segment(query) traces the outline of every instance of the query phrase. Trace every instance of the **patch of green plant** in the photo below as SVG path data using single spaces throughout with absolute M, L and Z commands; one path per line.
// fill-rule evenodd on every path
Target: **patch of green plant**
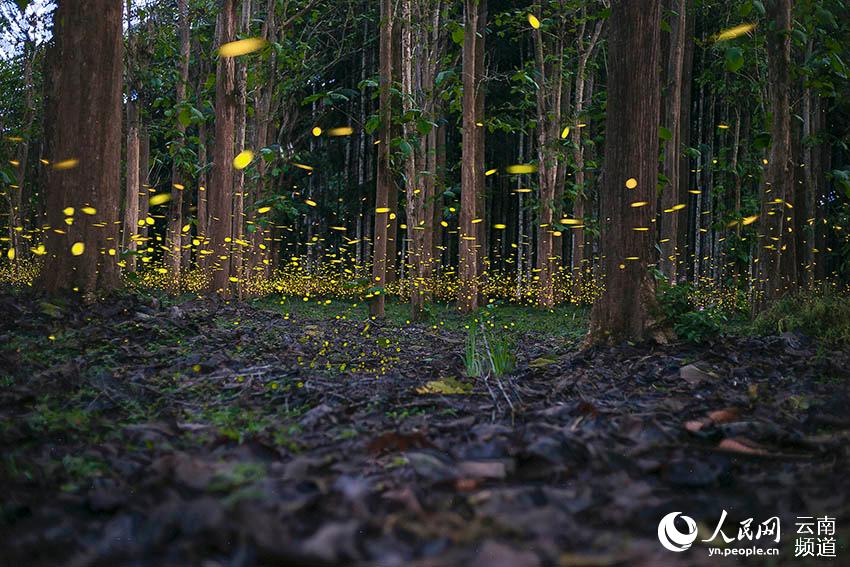
M 817 290 L 804 291 L 779 299 L 757 316 L 752 325 L 753 330 L 759 334 L 771 334 L 797 331 L 831 346 L 843 346 L 850 345 L 850 295 L 828 288 Z
M 67 492 L 75 492 L 80 488 L 80 484 L 94 477 L 102 476 L 108 469 L 108 465 L 102 460 L 86 456 L 69 455 L 64 456 L 61 463 L 65 478 L 70 479 L 61 486 L 61 490 Z
M 233 490 L 243 486 L 263 479 L 266 475 L 266 467 L 263 463 L 255 462 L 234 463 L 231 468 L 216 474 L 211 481 L 208 487 L 209 491 L 220 492 L 224 492 Z
M 477 328 L 475 324 L 469 325 L 463 356 L 464 367 L 466 376 L 472 378 L 480 377 L 482 375 L 484 366 L 483 358 L 478 351 L 477 342 Z
M 728 333 L 744 315 L 738 311 L 737 303 L 730 307 L 718 303 L 714 304 L 703 302 L 699 306 L 695 300 L 697 296 L 696 291 L 690 284 L 671 285 L 666 280 L 660 280 L 657 290 L 657 294 L 660 311 L 665 323 L 670 326 L 679 338 L 694 343 L 700 343 L 712 338 Z
M 485 311 L 480 318 L 475 318 L 468 326 L 467 337 L 462 358 L 467 377 L 480 377 L 487 373 L 491 373 L 495 376 L 500 377 L 514 370 L 516 365 L 515 345 L 511 334 L 507 332 L 501 332 L 493 323 Z
M 79 408 L 61 409 L 56 409 L 50 406 L 45 396 L 43 403 L 36 405 L 34 409 L 27 417 L 27 424 L 33 431 L 50 433 L 74 431 L 83 432 L 87 430 L 90 422 L 91 417 L 89 413 Z
M 500 377 L 513 371 L 516 366 L 516 361 L 515 346 L 512 340 L 507 336 L 500 336 L 492 335 L 488 337 L 486 332 L 484 332 L 485 346 L 487 349 L 488 358 L 494 375 Z

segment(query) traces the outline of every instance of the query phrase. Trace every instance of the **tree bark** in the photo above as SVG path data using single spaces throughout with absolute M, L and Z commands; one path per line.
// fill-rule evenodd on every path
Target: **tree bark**
M 484 221 L 479 216 L 480 195 L 483 191 L 483 144 L 479 137 L 477 122 L 481 121 L 478 113 L 479 105 L 478 96 L 482 96 L 483 60 L 481 56 L 486 13 L 486 0 L 465 0 L 464 9 L 465 27 L 463 49 L 463 82 L 462 121 L 463 127 L 461 177 L 461 200 L 459 240 L 459 265 L 460 279 L 458 305 L 461 312 L 467 313 L 476 310 L 478 305 L 479 261 L 478 224 Z
M 208 197 L 209 226 L 212 276 L 210 280 L 210 290 L 226 297 L 232 295 L 235 287 L 230 279 L 232 275 L 232 241 L 234 168 L 233 168 L 235 131 L 238 102 L 235 67 L 235 62 L 233 58 L 220 57 L 217 65 L 215 115 L 215 137 L 213 153 L 213 166 L 211 182 L 207 189 Z M 239 0 L 223 0 L 223 7 L 219 13 L 218 36 L 216 44 L 220 45 L 236 40 L 237 5 Z
M 390 206 L 389 199 L 393 181 L 390 166 L 390 146 L 392 113 L 391 106 L 391 96 L 392 70 L 393 0 L 381 0 L 380 57 L 380 142 L 378 146 L 377 179 L 373 247 L 372 286 L 375 290 L 370 303 L 370 314 L 374 317 L 383 317 L 385 313 L 385 294 L 384 287 L 387 282 L 388 242 L 388 231 Z
M 660 200 L 660 267 L 662 272 L 672 284 L 677 282 L 678 228 L 680 213 L 674 207 L 681 203 L 679 192 L 681 171 L 683 167 L 682 156 L 682 113 L 685 48 L 688 28 L 688 0 L 671 0 L 674 13 L 670 35 L 670 47 L 665 67 L 666 90 L 663 109 L 662 123 L 672 135 L 664 144 L 662 172 L 665 178 Z
M 166 246 L 168 250 L 166 254 L 166 261 L 172 285 L 179 287 L 181 278 L 182 252 L 184 241 L 182 228 L 183 224 L 184 193 L 187 182 L 180 155 L 185 144 L 186 128 L 175 115 L 176 138 L 173 143 L 172 158 L 172 178 L 171 199 L 169 206 Z M 176 87 L 176 105 L 186 103 L 190 58 L 190 26 L 188 16 L 188 0 L 178 0 L 178 26 L 179 46 L 178 75 Z
M 608 81 L 609 85 L 605 158 L 601 198 L 601 230 L 602 264 L 605 290 L 593 307 L 588 344 L 628 340 L 641 341 L 651 338 L 659 339 L 653 317 L 656 308 L 655 285 L 647 270 L 653 254 L 651 225 L 652 206 L 631 207 L 630 203 L 638 201 L 654 202 L 658 167 L 658 120 L 660 109 L 660 37 L 659 32 L 660 0 L 649 0 L 640 3 L 627 0 L 615 0 L 612 4 L 609 39 Z
M 56 121 L 49 129 L 52 170 L 48 175 L 46 185 L 47 219 L 50 229 L 46 233 L 46 248 L 49 268 L 42 272 L 36 287 L 50 293 L 66 290 L 79 291 L 88 301 L 121 285 L 118 267 L 120 182 L 123 44 L 122 31 L 122 3 L 111 0 L 62 0 L 55 15 L 53 52 L 51 58 L 54 62 L 50 99 L 53 110 L 47 114 Z M 66 224 L 64 209 L 74 207 L 73 224 Z M 90 215 L 81 210 L 87 206 L 97 211 Z
M 761 225 L 758 246 L 757 296 L 754 305 L 756 312 L 763 310 L 769 303 L 784 294 L 791 283 L 783 278 L 782 261 L 794 261 L 783 249 L 786 245 L 786 217 L 792 213 L 785 204 L 793 193 L 794 177 L 791 160 L 791 108 L 790 101 L 791 79 L 791 48 L 792 0 L 770 0 L 766 2 L 768 19 L 774 23 L 775 28 L 768 33 L 768 90 L 772 117 L 771 130 L 772 143 L 769 155 L 765 182 L 762 189 Z

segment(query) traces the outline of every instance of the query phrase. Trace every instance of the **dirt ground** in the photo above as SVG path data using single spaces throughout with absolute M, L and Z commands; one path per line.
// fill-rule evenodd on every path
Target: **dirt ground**
M 794 555 L 797 517 L 836 517 L 836 564 L 850 564 L 850 512 L 850 353 L 827 350 L 800 335 L 719 339 L 709 345 L 632 346 L 581 351 L 577 342 L 533 330 L 516 333 L 517 370 L 504 377 L 465 379 L 462 358 L 466 336 L 462 326 L 382 323 L 352 317 L 300 318 L 266 303 L 230 305 L 197 300 L 171 304 L 127 295 L 93 306 L 48 302 L 33 296 L 5 293 L 0 304 L 0 565 L 203 565 L 461 565 L 500 567 L 622 565 L 810 564 Z M 702 540 L 710 537 L 725 509 L 724 534 L 737 537 L 739 522 L 754 517 L 753 527 L 776 515 L 782 522 L 779 557 L 710 557 L 705 543 L 678 554 L 664 549 L 657 536 L 659 519 L 675 510 L 695 519 Z M 732 541 L 727 548 L 774 543 L 765 537 L 753 542 Z

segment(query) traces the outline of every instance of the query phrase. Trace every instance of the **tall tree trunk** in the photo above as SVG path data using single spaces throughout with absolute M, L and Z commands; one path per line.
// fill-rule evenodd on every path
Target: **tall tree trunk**
M 601 242 L 605 290 L 592 309 L 589 344 L 627 340 L 639 341 L 654 338 L 655 325 L 653 314 L 656 307 L 655 286 L 646 266 L 651 263 L 653 254 L 651 225 L 652 207 L 633 207 L 629 204 L 638 201 L 653 202 L 656 194 L 658 163 L 658 120 L 660 109 L 660 37 L 659 32 L 660 0 L 649 0 L 640 3 L 627 0 L 614 0 L 612 4 L 609 39 L 608 83 L 609 87 L 604 175 L 601 197 Z
M 208 188 L 208 206 L 212 277 L 210 281 L 211 291 L 227 297 L 234 291 L 231 262 L 232 245 L 233 201 L 234 171 L 233 167 L 235 130 L 238 101 L 234 58 L 220 57 L 217 65 L 215 115 L 215 137 L 213 155 L 213 166 L 211 182 Z M 223 0 L 223 5 L 219 15 L 217 45 L 221 45 L 236 39 L 237 6 L 239 0 Z
M 383 317 L 385 312 L 385 296 L 384 287 L 387 282 L 388 242 L 388 232 L 390 205 L 389 198 L 393 182 L 390 167 L 390 147 L 392 112 L 391 108 L 392 58 L 393 14 L 393 0 L 381 0 L 380 43 L 380 143 L 378 147 L 377 180 L 375 206 L 373 268 L 371 284 L 376 290 L 370 304 L 370 314 L 375 317 Z
M 561 127 L 561 109 L 560 98 L 563 82 L 560 62 L 547 64 L 547 51 L 560 51 L 560 43 L 544 45 L 543 29 L 534 29 L 535 59 L 538 77 L 537 102 L 537 116 L 539 199 L 538 230 L 536 269 L 538 276 L 538 305 L 550 309 L 554 304 L 554 285 L 553 278 L 555 254 L 553 231 L 554 211 L 557 206 L 556 197 L 556 186 L 558 177 L 559 159 L 558 137 Z M 542 13 L 542 2 L 538 1 L 536 5 L 538 13 Z
M 116 257 L 119 246 L 119 227 L 122 85 L 123 50 L 122 27 L 122 3 L 111 0 L 62 0 L 55 15 L 52 82 L 50 96 L 52 111 L 47 114 L 56 120 L 49 129 L 49 144 L 53 166 L 46 183 L 47 221 L 52 230 L 47 230 L 46 247 L 49 268 L 42 272 L 37 287 L 48 292 L 76 290 L 89 299 L 118 287 L 121 280 Z M 64 208 L 75 208 L 73 223 L 66 226 Z M 82 213 L 84 207 L 95 208 L 95 214 Z
M 571 231 L 571 239 L 572 246 L 570 264 L 571 280 L 572 286 L 571 295 L 574 301 L 581 297 L 584 277 L 585 263 L 585 235 L 583 219 L 586 213 L 586 183 L 584 146 L 581 137 L 581 130 L 578 126 L 585 108 L 585 98 L 592 102 L 594 76 L 587 77 L 587 64 L 593 55 L 602 33 L 605 20 L 599 20 L 596 24 L 589 43 L 585 44 L 583 36 L 581 39 L 579 57 L 576 74 L 575 101 L 571 129 L 569 135 L 573 145 L 574 177 L 576 193 L 573 205 L 573 218 L 583 222 Z
M 246 278 L 244 259 L 245 243 L 244 239 L 245 221 L 245 179 L 244 170 L 240 169 L 234 173 L 233 204 L 233 219 L 232 236 L 234 245 L 232 249 L 232 272 L 237 279 L 235 287 L 239 298 L 243 297 L 245 287 L 244 282 Z M 247 85 L 248 73 L 247 60 L 237 61 L 237 101 L 238 105 L 236 119 L 236 149 L 241 152 L 245 149 L 247 128 Z M 252 11 L 252 0 L 242 0 L 242 11 L 239 29 L 240 35 L 246 35 L 250 30 L 250 23 Z
M 673 208 L 681 202 L 679 192 L 682 164 L 682 130 L 681 126 L 682 112 L 683 71 L 688 24 L 688 0 L 672 0 L 671 6 L 674 13 L 669 38 L 670 47 L 665 67 L 665 94 L 662 115 L 662 124 L 670 133 L 670 138 L 664 142 L 664 149 L 662 171 L 665 178 L 660 200 L 661 217 L 660 230 L 660 266 L 662 272 L 672 284 L 677 281 L 678 228 L 680 212 Z
M 171 281 L 174 286 L 180 285 L 184 238 L 182 229 L 183 224 L 184 193 L 187 183 L 181 153 L 186 141 L 186 128 L 175 115 L 175 125 L 177 133 L 172 154 L 172 180 L 171 199 L 169 206 L 166 247 L 168 248 L 166 259 Z M 178 26 L 179 46 L 178 73 L 176 89 L 176 101 L 178 105 L 186 103 L 190 58 L 190 25 L 188 15 L 188 0 L 178 0 Z
M 138 231 L 140 196 L 141 191 L 140 180 L 140 165 L 139 110 L 137 105 L 136 88 L 134 80 L 135 63 L 133 59 L 137 38 L 130 28 L 130 22 L 132 18 L 132 0 L 126 0 L 129 42 L 129 49 L 126 58 L 126 108 L 127 130 L 126 153 L 126 169 L 121 249 L 130 253 L 126 258 L 124 268 L 127 272 L 136 272 L 136 252 L 138 248 Z
M 768 17 L 776 27 L 768 33 L 768 78 L 770 109 L 772 116 L 771 131 L 772 143 L 769 155 L 765 183 L 762 189 L 761 238 L 758 244 L 758 269 L 757 284 L 758 292 L 755 303 L 755 311 L 761 311 L 773 300 L 783 295 L 791 281 L 783 281 L 782 262 L 790 258 L 791 254 L 785 254 L 782 249 L 785 245 L 785 234 L 786 202 L 793 193 L 794 178 L 791 160 L 791 110 L 790 101 L 791 79 L 791 48 L 792 0 L 770 0 L 766 3 Z
M 479 217 L 480 195 L 483 191 L 483 149 L 477 124 L 481 118 L 478 114 L 479 106 L 478 96 L 482 95 L 483 65 L 482 48 L 479 44 L 484 42 L 484 32 L 486 8 L 486 0 L 465 0 L 464 7 L 465 27 L 463 49 L 463 119 L 462 157 L 461 172 L 461 200 L 459 242 L 459 264 L 460 280 L 458 306 L 462 312 L 469 313 L 478 307 L 479 259 L 478 224 L 484 220 Z
M 37 51 L 34 43 L 28 39 L 24 45 L 23 57 L 24 65 L 24 107 L 22 140 L 18 145 L 16 156 L 16 183 L 17 187 L 8 191 L 10 215 L 8 219 L 11 243 L 11 248 L 14 252 L 13 265 L 17 271 L 19 262 L 26 250 L 21 239 L 21 235 L 28 224 L 27 220 L 30 190 L 26 176 L 32 139 L 35 114 L 33 66 Z
M 149 211 L 150 183 L 150 135 L 148 129 L 140 124 L 139 133 L 140 142 L 139 145 L 139 175 L 140 189 L 138 193 L 139 202 L 138 206 L 139 210 L 138 218 L 140 222 L 148 217 Z M 147 223 L 143 223 L 138 226 L 138 234 L 139 244 L 143 244 L 148 239 L 148 227 Z

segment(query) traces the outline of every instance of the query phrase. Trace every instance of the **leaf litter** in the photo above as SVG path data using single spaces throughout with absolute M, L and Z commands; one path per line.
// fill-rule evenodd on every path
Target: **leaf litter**
M 4 380 L 0 392 L 0 481 L 4 487 L 0 519 L 0 540 L 10 564 L 133 565 L 256 565 L 282 563 L 296 565 L 598 565 L 709 564 L 707 553 L 672 557 L 655 540 L 657 521 L 672 509 L 712 526 L 723 508 L 748 517 L 779 515 L 787 527 L 799 515 L 848 517 L 850 487 L 843 478 L 850 462 L 850 422 L 847 417 L 850 353 L 824 350 L 789 337 L 722 338 L 709 345 L 621 346 L 583 351 L 541 335 L 519 336 L 517 369 L 503 381 L 515 405 L 511 412 L 481 379 L 464 379 L 459 354 L 465 339 L 461 331 L 381 322 L 288 319 L 264 304 L 227 304 L 196 300 L 166 307 L 156 300 L 123 295 L 93 306 L 58 301 L 47 309 L 38 297 L 3 295 L 0 306 L 8 315 L 0 324 Z

